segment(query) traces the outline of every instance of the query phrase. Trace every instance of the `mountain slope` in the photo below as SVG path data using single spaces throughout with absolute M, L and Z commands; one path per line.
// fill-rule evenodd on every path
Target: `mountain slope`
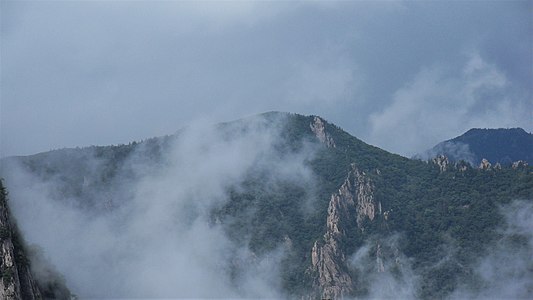
M 533 135 L 520 128 L 501 129 L 480 129 L 474 128 L 455 138 L 439 143 L 431 149 L 420 155 L 417 156 L 424 159 L 432 158 L 438 155 L 444 155 L 453 161 L 464 160 L 474 165 L 479 165 L 483 158 L 494 164 L 497 163 L 508 165 L 519 160 L 531 162 L 533 158 Z
M 81 228 L 74 232 L 78 238 L 72 244 L 62 238 L 62 248 L 51 242 L 47 250 L 59 252 L 82 245 L 95 261 L 87 266 L 110 271 L 91 276 L 103 293 L 86 295 L 96 297 L 209 297 L 208 289 L 222 281 L 217 297 L 313 297 L 336 298 L 346 296 L 440 298 L 453 295 L 466 283 L 469 292 L 477 293 L 488 284 L 487 279 L 476 272 L 479 260 L 506 236 L 496 231 L 509 223 L 501 209 L 519 198 L 529 204 L 533 198 L 533 176 L 531 167 L 484 170 L 452 164 L 444 170 L 437 165 L 405 158 L 369 145 L 319 117 L 279 113 L 268 113 L 237 121 L 221 124 L 209 129 L 187 129 L 170 136 L 127 145 L 58 150 L 26 157 L 10 158 L 2 162 L 2 173 L 12 190 L 21 195 L 29 189 L 45 186 L 45 190 L 38 190 L 55 211 L 60 207 L 65 220 L 59 220 L 54 235 L 74 236 L 69 228 Z M 33 223 L 39 223 L 38 215 L 49 208 L 34 198 L 25 205 L 19 204 L 14 212 L 21 218 L 36 205 Z M 207 288 L 193 289 L 201 283 L 179 285 L 189 279 L 171 271 L 186 267 L 193 271 L 186 277 L 194 277 L 197 272 Z M 531 253 L 529 236 L 519 233 L 514 236 L 520 243 L 513 249 Z M 118 269 L 125 271 L 119 274 L 130 282 L 142 281 L 134 287 L 105 276 Z M 91 248 L 102 239 L 115 241 L 113 249 Z M 150 274 L 160 273 L 173 280 L 157 280 L 139 276 L 143 272 Z M 75 281 L 79 273 L 67 271 L 69 263 L 64 264 L 65 274 Z M 523 278 L 533 279 L 532 269 L 526 269 Z M 20 220 L 22 224 L 31 233 L 31 223 Z M 200 250 L 203 259 L 192 267 Z M 526 289 L 520 296 L 532 295 L 533 289 Z M 187 262 L 175 261 L 175 257 L 187 257 Z M 178 247 L 168 243 L 173 239 L 180 242 Z M 87 263 L 84 256 L 71 256 L 77 259 Z M 212 266 L 207 273 L 202 271 L 205 265 Z M 114 257 L 116 261 L 112 265 L 106 257 Z M 63 229 L 60 222 L 71 222 Z M 217 281 L 208 281 L 216 273 Z M 124 266 L 138 266 L 132 270 Z

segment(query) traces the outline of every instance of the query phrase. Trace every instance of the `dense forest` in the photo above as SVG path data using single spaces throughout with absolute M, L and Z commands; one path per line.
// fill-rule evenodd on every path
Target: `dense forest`
M 374 276 L 390 276 L 394 282 L 405 283 L 416 279 L 411 296 L 426 299 L 453 297 L 459 288 L 477 296 L 489 283 L 476 269 L 482 259 L 503 241 L 514 251 L 531 253 L 529 236 L 519 233 L 507 234 L 503 229 L 510 226 L 504 210 L 517 201 L 530 204 L 533 199 L 533 168 L 524 164 L 481 169 L 462 162 L 447 162 L 413 160 L 389 153 L 355 138 L 340 128 L 317 117 L 278 113 L 268 113 L 257 117 L 216 125 L 216 139 L 225 141 L 257 136 L 256 132 L 274 128 L 276 133 L 267 152 L 261 152 L 235 181 L 223 185 L 222 201 L 210 201 L 206 207 L 189 201 L 176 217 L 191 225 L 206 210 L 208 226 L 220 226 L 232 244 L 247 248 L 257 258 L 281 249 L 283 254 L 279 263 L 281 293 L 286 297 L 324 297 L 318 273 L 312 267 L 312 250 L 315 243 L 320 244 L 329 227 L 326 221 L 331 218 L 332 198 L 348 180 L 350 172 L 359 172 L 372 193 L 372 218 L 356 219 L 357 210 L 347 210 L 348 217 L 340 220 L 337 255 L 343 258 L 334 262 L 350 279 L 350 286 L 342 286 L 342 296 L 371 297 Z M 173 135 L 122 145 L 57 150 L 30 156 L 6 158 L 2 162 L 2 174 L 9 184 L 17 185 L 13 170 L 19 168 L 43 182 L 54 183 L 47 192 L 50 198 L 96 215 L 109 213 L 118 210 L 134 197 L 137 182 L 144 177 L 155 177 L 175 163 L 175 145 L 188 134 L 185 129 Z M 229 264 L 226 272 L 236 287 L 248 262 L 236 261 Z M 518 296 L 533 296 L 533 263 L 530 258 L 523 278 L 528 278 L 529 287 Z M 297 159 L 307 172 L 286 175 L 283 170 Z M 194 164 L 183 164 L 194 169 Z

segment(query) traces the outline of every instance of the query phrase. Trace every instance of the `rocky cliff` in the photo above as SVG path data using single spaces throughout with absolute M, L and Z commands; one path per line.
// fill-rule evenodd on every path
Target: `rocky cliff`
M 325 122 L 319 117 L 315 116 L 312 123 L 311 122 L 310 127 L 312 131 L 321 143 L 325 144 L 328 148 L 335 148 L 336 146 L 334 139 L 331 136 L 326 130 L 325 126 Z
M 0 270 L 1 274 L 0 287 L 0 299 L 5 300 L 20 300 L 53 299 L 70 299 L 74 298 L 69 291 L 64 285 L 60 276 L 44 262 L 42 258 L 38 261 L 41 271 L 47 275 L 39 283 L 35 278 L 32 273 L 30 260 L 23 240 L 12 218 L 8 207 L 7 198 L 7 192 L 0 179 Z
M 439 166 L 439 168 L 441 172 L 445 172 L 448 168 L 449 162 L 448 158 L 444 155 L 439 155 L 432 159 L 432 161 L 433 163 Z
M 42 299 L 41 294 L 33 277 L 30 271 L 28 261 L 21 243 L 19 235 L 11 220 L 7 205 L 7 192 L 0 181 L 0 244 L 1 248 L 0 267 L 1 272 L 0 289 L 0 299 L 29 299 Z
M 364 231 L 363 221 L 368 220 L 373 221 L 377 214 L 381 214 L 381 204 L 375 200 L 374 193 L 374 185 L 364 172 L 360 171 L 353 163 L 347 177 L 342 185 L 337 192 L 332 195 L 329 204 L 327 218 L 327 229 L 322 240 L 315 242 L 311 252 L 312 265 L 310 269 L 315 275 L 314 288 L 320 292 L 322 298 L 328 299 L 341 298 L 346 296 L 353 292 L 354 282 L 347 268 L 346 259 L 346 253 L 344 253 L 340 245 L 348 234 L 358 234 L 354 232 L 348 232 L 348 224 L 355 218 L 358 230 Z

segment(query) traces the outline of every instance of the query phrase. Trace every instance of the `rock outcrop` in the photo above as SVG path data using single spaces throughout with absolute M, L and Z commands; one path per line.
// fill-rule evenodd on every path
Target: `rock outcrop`
M 34 257 L 40 266 L 39 270 L 43 273 L 40 281 L 37 281 L 32 272 L 30 259 L 24 242 L 14 222 L 11 217 L 7 201 L 7 193 L 0 179 L 0 273 L 1 277 L 0 282 L 0 299 L 5 300 L 26 300 L 49 299 L 76 299 L 66 287 L 62 279 L 51 266 L 47 265 L 43 257 L 39 257 L 40 252 L 35 252 Z
M 319 117 L 315 116 L 313 121 L 314 122 L 310 124 L 310 127 L 312 131 L 321 143 L 325 144 L 328 148 L 334 148 L 336 147 L 335 142 L 328 132 L 326 131 L 324 121 Z
M 7 193 L 0 180 L 0 246 L 1 250 L 0 265 L 1 278 L 0 283 L 0 299 L 11 300 L 26 299 L 30 300 L 37 299 L 43 299 L 36 282 L 33 277 L 30 271 L 28 261 L 22 248 L 21 241 L 18 233 L 14 227 L 10 217 L 7 205 Z
M 315 272 L 315 288 L 320 291 L 321 297 L 325 299 L 329 298 L 333 299 L 337 298 L 341 298 L 350 294 L 353 290 L 353 281 L 347 269 L 346 262 L 346 255 L 339 245 L 348 233 L 346 229 L 347 225 L 355 218 L 359 230 L 364 231 L 363 222 L 367 219 L 373 221 L 377 214 L 381 214 L 381 204 L 374 199 L 374 186 L 365 173 L 359 170 L 352 164 L 351 169 L 346 179 L 338 191 L 332 195 L 328 206 L 327 225 L 327 229 L 322 240 L 315 242 L 311 252 L 311 258 L 312 262 L 311 271 Z
M 479 168 L 483 170 L 490 170 L 492 167 L 491 163 L 487 160 L 488 159 L 483 158 L 480 164 Z
M 512 168 L 515 169 L 523 168 L 528 166 L 528 163 L 526 161 L 520 160 L 512 163 Z
M 443 155 L 439 155 L 432 159 L 432 161 L 433 163 L 439 166 L 439 168 L 441 172 L 444 172 L 448 169 L 449 161 L 447 157 Z

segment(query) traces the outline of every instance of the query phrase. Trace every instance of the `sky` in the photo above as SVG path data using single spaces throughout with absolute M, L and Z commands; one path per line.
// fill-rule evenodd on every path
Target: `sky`
M 218 123 L 273 110 L 319 115 L 366 142 L 405 156 L 421 152 L 444 140 L 457 136 L 471 128 L 521 127 L 530 133 L 533 129 L 533 1 L 446 1 L 438 2 L 384 1 L 240 2 L 132 1 L 2 1 L 0 5 L 1 27 L 0 60 L 0 156 L 25 155 L 66 147 L 118 144 L 172 133 L 189 124 L 200 122 Z

